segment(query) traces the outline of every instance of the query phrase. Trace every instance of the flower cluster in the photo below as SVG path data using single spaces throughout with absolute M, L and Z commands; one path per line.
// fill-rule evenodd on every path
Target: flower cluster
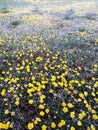
M 34 47 L 31 43 L 29 48 L 25 51 L 25 49 L 16 51 L 8 51 L 7 48 L 5 50 L 1 49 L 0 74 L 0 128 L 3 129 L 17 128 L 19 122 L 20 124 L 20 129 L 24 128 L 29 130 L 36 129 L 40 129 L 44 130 L 51 129 L 76 130 L 78 129 L 89 130 L 96 130 L 98 122 L 98 106 L 97 108 L 98 100 L 98 80 L 97 75 L 98 65 L 95 63 L 90 65 L 89 71 L 90 77 L 88 80 L 87 76 L 84 77 L 83 73 L 87 73 L 88 68 L 86 72 L 85 67 L 80 65 L 75 67 L 70 65 L 68 60 L 63 56 L 66 54 L 66 50 L 61 51 L 54 51 L 48 48 L 45 42 L 41 43 L 41 45 L 34 49 Z M 29 38 L 33 41 L 36 36 Z M 25 45 L 23 43 L 23 48 Z M 38 38 L 35 39 L 39 40 Z
M 2 24 L 4 28 L 4 32 L 0 31 L 0 130 L 12 129 L 19 130 L 59 130 L 98 130 L 98 61 L 94 59 L 96 57 L 97 60 L 97 50 L 98 40 L 96 37 L 93 41 L 89 41 L 85 40 L 84 44 L 83 42 L 87 35 L 92 33 L 84 29 L 81 30 L 75 34 L 69 32 L 72 30 L 79 30 L 77 29 L 69 29 L 70 24 L 68 24 L 69 16 L 66 21 L 63 15 L 61 22 L 59 19 L 59 14 L 55 19 L 52 17 L 52 13 L 56 15 L 55 11 L 51 13 L 52 7 L 49 9 L 47 5 L 47 13 L 45 14 L 45 9 L 35 10 L 29 10 L 21 9 L 21 11 L 17 9 L 13 11 L 15 15 L 15 17 L 20 21 L 12 22 L 15 26 L 11 26 L 11 19 L 14 18 L 13 14 L 10 10 L 8 17 L 6 13 L 0 13 L 0 30 Z M 60 8 L 54 7 L 58 10 L 64 11 L 66 7 L 61 4 Z M 68 35 L 62 32 L 66 29 L 62 27 L 68 27 Z M 18 34 L 18 29 L 23 29 L 23 31 Z M 11 31 L 7 30 L 7 34 L 5 36 L 6 27 Z M 38 15 L 36 13 L 42 11 L 40 10 L 44 11 Z M 38 29 L 38 32 L 34 32 L 36 27 Z M 29 2 L 34 2 L 34 6 L 37 1 L 31 1 Z M 39 27 L 41 27 L 42 31 L 39 31 Z M 48 5 L 47 1 L 43 1 Z M 49 15 L 50 19 L 48 19 L 48 11 Z M 22 22 L 22 28 L 20 25 Z M 58 32 L 58 27 L 60 29 Z M 4 25 L 7 22 L 6 26 Z

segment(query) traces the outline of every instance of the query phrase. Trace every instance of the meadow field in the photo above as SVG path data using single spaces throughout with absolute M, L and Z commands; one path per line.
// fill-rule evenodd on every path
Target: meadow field
M 98 1 L 96 0 L 37 0 L 0 0 L 0 130 L 98 130 Z

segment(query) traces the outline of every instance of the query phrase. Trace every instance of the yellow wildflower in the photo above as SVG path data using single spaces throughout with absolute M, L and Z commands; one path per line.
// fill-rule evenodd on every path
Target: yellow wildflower
M 56 76 L 51 76 L 51 81 L 55 81 L 56 80 Z
M 70 117 L 73 118 L 75 117 L 75 112 L 73 110 L 70 114 Z
M 74 107 L 72 103 L 68 103 L 68 107 L 71 108 L 73 108 Z
M 44 109 L 45 108 L 44 105 L 40 104 L 39 107 L 39 109 Z
M 91 125 L 91 130 L 96 130 L 95 126 L 92 124 Z
M 75 127 L 71 126 L 70 130 L 75 130 Z
M 45 112 L 48 113 L 49 113 L 49 109 L 45 109 Z
M 47 126 L 46 125 L 42 125 L 42 130 L 46 130 L 47 128 Z
M 65 107 L 66 107 L 66 103 L 64 102 L 62 102 L 62 106 Z
M 35 102 L 32 100 L 33 99 L 29 100 L 29 104 L 33 104 Z
M 67 113 L 68 112 L 68 108 L 66 107 L 64 107 L 63 110 L 64 113 Z
M 94 114 L 92 115 L 93 119 L 98 120 L 98 115 Z
M 9 110 L 5 110 L 5 113 L 6 115 L 9 114 Z
M 51 128 L 56 128 L 56 125 L 53 121 L 51 124 Z
M 15 101 L 15 105 L 19 106 L 17 105 L 19 105 L 19 101 L 17 101 L 19 100 Z
M 28 129 L 30 130 L 34 128 L 34 124 L 32 123 L 28 123 Z
M 58 122 L 58 127 L 61 128 L 63 126 L 61 122 L 59 124 Z
M 5 96 L 6 92 L 6 90 L 4 89 L 2 89 L 1 94 L 3 96 Z
M 79 120 L 77 123 L 78 126 L 82 126 L 82 122 Z
M 40 114 L 40 116 L 44 116 L 46 114 L 42 111 L 38 114 Z

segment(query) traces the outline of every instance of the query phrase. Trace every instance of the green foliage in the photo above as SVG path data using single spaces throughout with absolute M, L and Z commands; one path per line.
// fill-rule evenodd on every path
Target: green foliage
M 20 23 L 20 21 L 16 20 L 12 22 L 12 24 L 14 27 L 19 25 Z
M 0 12 L 1 13 L 9 13 L 9 12 L 8 8 L 2 8 Z

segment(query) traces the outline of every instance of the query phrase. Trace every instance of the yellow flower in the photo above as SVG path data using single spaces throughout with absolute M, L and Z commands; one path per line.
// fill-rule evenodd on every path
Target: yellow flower
M 4 124 L 0 122 L 0 129 L 2 129 L 4 125 Z
M 44 103 L 44 100 L 42 99 L 39 100 L 40 103 Z
M 84 79 L 83 81 L 82 79 L 81 84 L 83 84 L 84 86 L 85 82 Z
M 34 128 L 34 124 L 32 123 L 28 123 L 28 129 L 30 130 Z
M 98 98 L 94 98 L 95 102 L 98 103 Z
M 75 127 L 71 126 L 70 130 L 75 130 Z
M 6 90 L 4 89 L 2 89 L 1 94 L 3 96 L 5 96 L 6 92 Z
M 79 82 L 78 85 L 78 87 L 81 87 L 82 86 Z
M 65 107 L 66 107 L 66 103 L 64 102 L 62 102 L 62 106 Z
M 30 66 L 28 64 L 26 67 L 27 72 L 30 73 Z
M 51 76 L 51 81 L 55 81 L 56 80 L 56 76 Z
M 33 89 L 28 89 L 27 92 L 29 94 L 33 92 Z
M 83 93 L 80 93 L 79 95 L 83 100 L 85 98 Z
M 96 95 L 93 91 L 91 94 L 94 98 Z
M 39 122 L 41 122 L 42 121 L 40 117 L 39 119 L 37 116 L 36 120 Z
M 45 99 L 47 97 L 45 95 L 41 95 L 40 98 L 41 99 Z
M 61 122 L 62 125 L 65 125 L 66 123 L 66 121 L 62 119 Z
M 82 126 L 82 122 L 80 121 L 78 121 L 77 124 L 78 126 Z
M 91 111 L 93 114 L 96 113 L 96 112 L 93 108 Z
M 5 74 L 5 71 L 2 71 L 2 74 Z
M 50 88 L 49 93 L 53 93 L 53 89 L 51 89 Z
M 97 39 L 94 41 L 98 43 L 98 39 Z M 97 67 L 97 64 L 94 64 L 95 67 Z
M 45 108 L 44 105 L 40 104 L 39 107 L 39 109 L 44 109 Z
M 58 124 L 59 129 L 60 128 L 66 124 L 65 120 L 62 119 Z
M 5 110 L 5 113 L 6 115 L 9 114 L 9 110 Z
M 34 85 L 32 83 L 28 83 L 28 87 L 34 87 Z
M 44 116 L 46 114 L 42 111 L 38 114 L 40 114 L 40 116 Z
M 34 75 L 31 79 L 31 80 L 35 80 L 35 79 Z
M 10 128 L 13 128 L 14 123 L 13 121 L 10 125 Z
M 58 83 L 62 88 L 63 86 L 63 82 L 58 82 Z
M 93 113 L 93 117 L 92 115 L 93 119 L 98 120 L 98 115 L 94 114 Z
M 87 129 L 87 130 L 91 130 L 88 126 Z
M 52 82 L 52 84 L 54 87 L 58 87 L 58 84 L 56 82 Z
M 47 128 L 47 126 L 46 125 L 42 125 L 42 130 L 46 130 Z
M 88 92 L 84 92 L 85 97 L 89 96 L 88 95 Z
M 15 114 L 15 112 L 13 110 L 11 113 L 11 116 L 14 116 Z
M 7 130 L 9 128 L 9 124 L 5 123 L 7 124 L 4 124 L 3 128 Z
M 80 98 L 78 98 L 78 102 L 82 102 L 82 99 Z
M 56 125 L 53 121 L 51 124 L 51 128 L 55 128 L 56 126 Z
M 49 109 L 45 109 L 45 112 L 48 113 L 49 113 Z
M 11 66 L 9 69 L 10 71 L 14 69 L 12 68 Z
M 38 124 L 38 120 L 34 120 L 34 123 L 35 125 Z
M 62 122 L 58 123 L 58 127 L 61 128 L 62 127 L 62 123 L 60 123 Z
M 75 117 L 75 112 L 74 111 L 70 113 L 70 117 L 73 118 Z
M 92 124 L 91 125 L 91 130 L 96 130 L 95 126 Z
M 19 105 L 19 101 L 17 101 L 19 100 L 15 101 L 15 105 L 19 106 L 17 105 Z
M 68 108 L 66 107 L 64 107 L 63 110 L 64 113 L 67 113 L 68 112 Z
M 79 120 L 80 119 L 83 119 L 86 115 L 86 111 L 85 113 L 84 111 L 78 115 Z
M 33 99 L 29 100 L 29 104 L 33 104 L 35 102 L 32 100 Z
M 39 57 L 36 58 L 36 62 L 40 62 L 43 61 L 43 58 L 39 56 Z
M 0 80 L 4 80 L 4 78 L 2 77 L 0 77 Z
M 9 128 L 10 122 L 8 122 L 4 124 L 0 122 L 0 129 L 6 129 L 7 130 Z
M 80 70 L 82 70 L 82 68 L 80 67 L 77 68 Z
M 73 108 L 74 107 L 72 103 L 68 103 L 68 107 L 71 108 Z

